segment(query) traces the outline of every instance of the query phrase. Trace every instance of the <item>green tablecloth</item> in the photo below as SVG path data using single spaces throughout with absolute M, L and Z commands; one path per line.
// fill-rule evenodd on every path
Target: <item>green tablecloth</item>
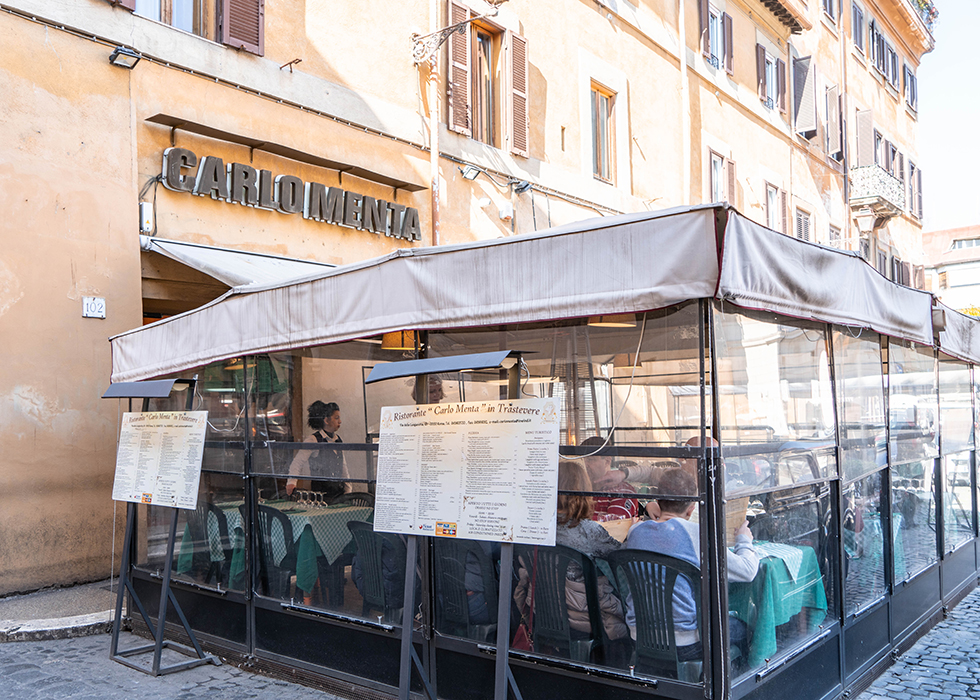
M 787 622 L 796 615 L 806 610 L 807 618 L 806 623 L 812 632 L 825 620 L 827 608 L 826 593 L 814 550 L 809 547 L 800 547 L 803 558 L 795 581 L 782 559 L 766 555 L 766 543 L 758 542 L 755 546 L 761 557 L 759 572 L 751 583 L 729 583 L 729 610 L 749 626 L 750 638 L 748 660 L 749 668 L 755 668 L 765 664 L 777 651 L 776 627 Z

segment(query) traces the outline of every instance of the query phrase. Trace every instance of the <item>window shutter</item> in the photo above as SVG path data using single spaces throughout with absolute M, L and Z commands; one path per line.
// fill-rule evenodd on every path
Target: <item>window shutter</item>
M 448 128 L 469 137 L 472 133 L 470 95 L 470 43 L 471 33 L 467 25 L 462 33 L 455 32 L 451 35 L 449 51 L 448 110 Z M 449 2 L 449 25 L 456 24 L 469 19 L 469 11 L 465 6 L 455 2 Z
M 875 150 L 874 137 L 873 114 L 871 110 L 857 111 L 856 120 L 857 142 L 857 167 L 875 165 Z
M 732 17 L 726 13 L 722 15 L 725 55 L 724 57 L 725 69 L 728 74 L 734 75 L 734 56 L 733 33 L 733 24 Z
M 135 4 L 136 0 L 107 0 L 111 5 L 120 7 L 127 10 L 131 11 L 135 11 Z
M 842 149 L 841 123 L 839 87 L 835 85 L 827 90 L 828 111 L 828 155 L 835 157 L 841 153 Z
M 219 34 L 221 43 L 259 55 L 264 55 L 264 0 L 224 0 L 221 7 Z
M 892 151 L 891 144 L 888 140 L 884 140 L 883 143 L 881 166 L 885 171 L 891 173 L 892 171 Z
M 786 64 L 780 59 L 776 59 L 776 66 L 777 88 L 777 101 L 780 112 L 787 113 L 786 87 Z
M 709 4 L 708 0 L 699 0 L 699 35 L 702 54 L 708 58 L 711 54 L 709 24 Z
M 922 186 L 922 171 L 921 168 L 916 171 L 916 209 L 917 215 L 920 220 L 923 218 L 923 209 Z
M 528 74 L 527 41 L 523 36 L 511 33 L 510 38 L 511 49 L 510 53 L 511 95 L 510 113 L 511 117 L 511 152 L 524 157 L 529 157 L 529 121 L 527 79 Z
M 726 170 L 728 199 L 728 203 L 736 207 L 737 184 L 736 175 L 736 167 L 734 161 L 726 159 Z
M 817 131 L 817 120 L 815 94 L 815 66 L 811 56 L 794 59 L 793 64 L 794 109 L 796 122 L 796 131 L 808 139 L 816 135 Z
M 788 210 L 788 196 L 786 190 L 780 190 L 779 193 L 781 213 L 782 233 L 789 235 Z
M 756 50 L 757 74 L 758 93 L 761 100 L 765 102 L 767 97 L 766 82 L 766 54 L 765 47 L 757 43 Z

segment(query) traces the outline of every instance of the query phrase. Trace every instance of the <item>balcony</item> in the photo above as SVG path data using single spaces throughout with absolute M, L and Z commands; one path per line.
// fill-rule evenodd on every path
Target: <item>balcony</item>
M 878 217 L 886 219 L 900 214 L 905 208 L 905 195 L 903 182 L 892 175 L 878 165 L 873 165 L 852 168 L 850 172 L 851 188 L 849 204 L 853 211 L 867 207 Z

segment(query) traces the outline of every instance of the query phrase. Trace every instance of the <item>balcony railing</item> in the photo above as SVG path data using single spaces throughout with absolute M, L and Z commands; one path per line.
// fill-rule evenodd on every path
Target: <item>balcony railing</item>
M 850 172 L 851 183 L 850 206 L 854 209 L 868 207 L 880 216 L 894 216 L 902 212 L 905 208 L 905 195 L 903 182 L 892 175 L 878 165 L 873 165 L 852 168 Z
M 934 28 L 939 16 L 938 10 L 932 0 L 910 0 L 913 6 L 916 10 L 930 32 L 934 32 Z

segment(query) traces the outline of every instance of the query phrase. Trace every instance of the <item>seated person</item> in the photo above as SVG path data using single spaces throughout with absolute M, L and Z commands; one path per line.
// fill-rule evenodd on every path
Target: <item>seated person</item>
M 651 520 L 640 522 L 631 529 L 626 542 L 626 548 L 646 550 L 679 558 L 700 568 L 700 539 L 699 526 L 689 521 L 696 506 L 697 487 L 695 479 L 688 470 L 678 467 L 665 472 L 660 481 L 660 496 L 657 501 L 658 508 L 655 515 L 648 510 Z M 703 656 L 697 621 L 695 593 L 687 580 L 679 578 L 673 592 L 673 615 L 678 661 L 700 660 Z M 753 537 L 746 520 L 736 531 L 736 544 L 727 557 L 728 579 L 733 582 L 750 582 L 755 578 L 759 565 L 759 558 L 753 546 Z M 744 659 L 747 652 L 747 630 L 745 624 L 736 618 L 729 616 L 730 643 L 740 649 Z M 635 640 L 635 614 L 629 599 L 626 619 Z
M 601 521 L 614 520 L 637 517 L 639 513 L 638 501 L 634 498 L 596 496 L 594 500 L 593 520 Z M 621 480 L 610 488 L 597 485 L 607 483 L 611 471 L 612 456 L 593 455 L 582 458 L 590 480 L 594 489 L 613 492 L 630 493 L 636 494 L 636 489 L 630 484 Z M 581 446 L 590 448 L 594 451 L 605 444 L 605 440 L 597 435 L 583 441 Z

